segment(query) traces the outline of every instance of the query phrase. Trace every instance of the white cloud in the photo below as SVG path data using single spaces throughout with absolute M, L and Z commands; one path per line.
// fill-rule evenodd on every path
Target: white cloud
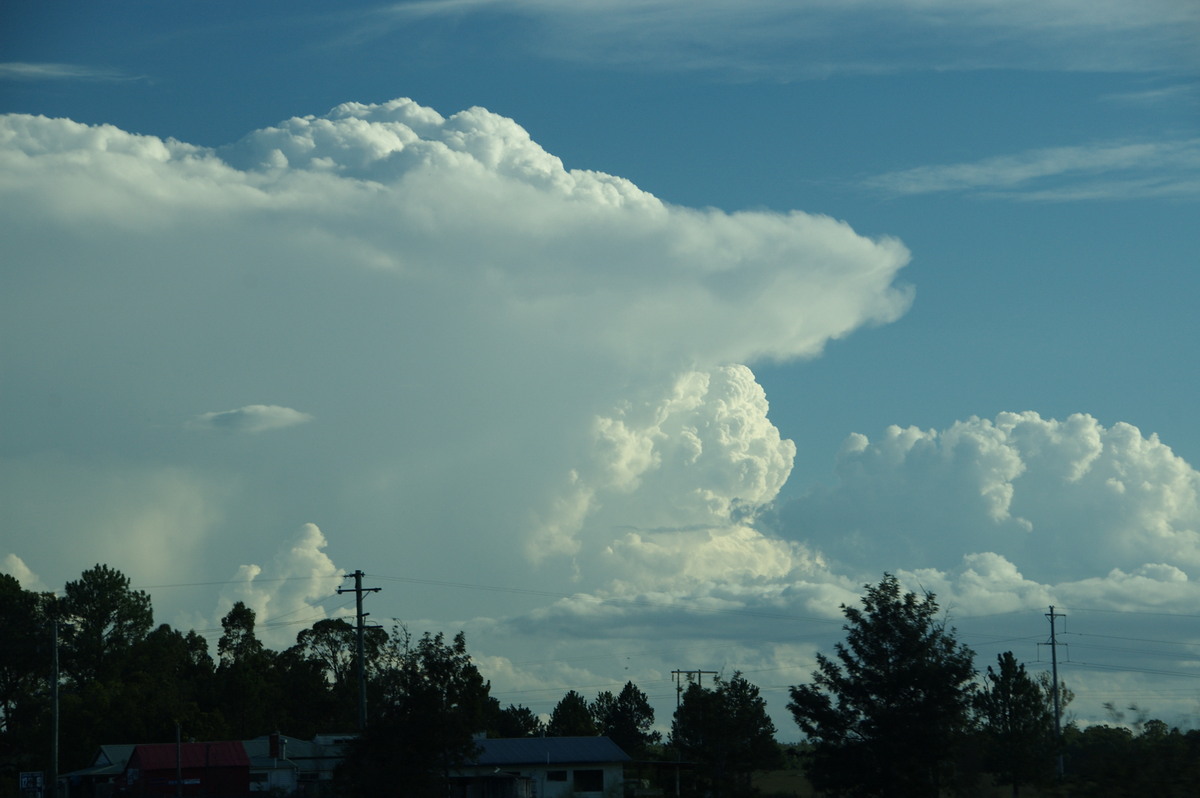
M 269 430 L 284 428 L 306 423 L 312 420 L 311 415 L 287 407 L 272 405 L 248 405 L 237 409 L 201 414 L 188 423 L 191 428 L 236 432 L 257 433 Z
M 1001 0 L 861 0 L 857 2 L 765 0 L 659 0 L 652 2 L 601 0 L 565 4 L 546 0 L 431 0 L 393 5 L 369 18 L 357 35 L 378 35 L 390 27 L 437 14 L 460 15 L 478 11 L 513 13 L 543 26 L 525 45 L 562 59 L 595 61 L 644 69 L 701 70 L 739 78 L 822 77 L 839 73 L 871 73 L 925 69 L 1021 68 L 1025 69 L 1194 71 L 1197 66 L 1191 44 L 1200 25 L 1200 12 L 1186 0 L 1149 0 L 1134 7 L 1126 3 L 1059 0 L 1014 3 Z
M 875 443 L 859 435 L 843 451 L 838 466 L 839 483 L 833 487 L 817 489 L 785 511 L 790 530 L 845 564 L 881 563 L 908 568 L 930 565 L 952 567 L 962 553 L 992 551 L 1048 584 L 1102 576 L 1115 567 L 1133 572 L 1150 563 L 1170 563 L 1185 570 L 1200 567 L 1200 474 L 1153 435 L 1147 437 L 1131 425 L 1119 423 L 1107 428 L 1090 416 L 1079 414 L 1060 422 L 1027 412 L 1001 414 L 994 420 L 971 418 L 942 431 L 892 427 Z
M 731 662 L 779 668 L 781 634 L 799 659 L 838 633 L 839 607 L 887 568 L 942 586 L 964 612 L 1036 611 L 1049 600 L 1133 607 L 1139 592 L 1167 611 L 1188 601 L 1197 566 L 1197 473 L 1153 436 L 1081 415 L 1057 422 L 1028 413 L 967 420 L 942 431 L 895 427 L 876 439 L 853 435 L 840 455 L 840 483 L 779 511 L 782 522 L 767 527 L 796 450 L 769 421 L 766 397 L 745 362 L 816 356 L 828 340 L 903 314 L 912 296 L 895 281 L 909 254 L 897 241 L 864 239 L 843 222 L 802 213 L 726 212 L 669 206 L 622 178 L 566 168 L 514 122 L 477 108 L 447 117 L 404 100 L 290 120 L 217 150 L 66 121 L 12 115 L 0 119 L 0 232 L 7 251 L 0 295 L 0 368 L 6 376 L 0 412 L 23 423 L 3 428 L 0 515 L 9 549 L 56 585 L 98 562 L 113 563 L 140 585 L 182 585 L 247 563 L 205 624 L 208 628 L 239 598 L 257 610 L 265 639 L 277 646 L 338 604 L 339 564 L 382 574 L 463 574 L 464 584 L 536 585 L 537 595 L 513 592 L 482 620 L 477 595 L 387 585 L 388 605 L 451 632 L 460 617 L 518 688 L 542 671 L 610 683 L 614 646 L 634 653 L 625 669 L 660 680 L 683 660 L 727 649 Z M 179 427 L 200 408 L 241 408 L 199 417 L 201 425 L 255 428 L 319 417 L 299 435 L 197 436 Z M 191 598 L 155 589 L 156 612 L 172 620 L 198 604 Z M 280 397 L 304 411 L 242 404 L 246 397 Z M 512 652 L 523 643 L 556 663 L 530 666 Z M 597 659 L 562 666 L 574 653 Z
M 993 157 L 970 163 L 924 166 L 875 176 L 864 181 L 863 186 L 891 195 L 914 195 L 947 192 L 963 192 L 984 196 L 1035 200 L 1124 199 L 1154 197 L 1193 196 L 1200 188 L 1200 138 L 1151 142 L 1112 142 L 1035 150 L 1014 155 Z
M 122 70 L 84 65 L 57 63 L 0 62 L 0 80 L 73 80 L 110 82 L 136 80 L 141 78 L 127 74 Z
M 346 614 L 328 612 L 321 602 L 347 604 L 335 591 L 341 586 L 344 574 L 325 553 L 328 542 L 316 524 L 304 524 L 288 545 L 282 548 L 267 566 L 249 564 L 240 566 L 233 584 L 223 589 L 210 626 L 219 628 L 221 619 L 237 601 L 241 601 L 256 612 L 256 635 L 269 647 L 283 649 L 295 643 L 297 633 L 331 614 Z M 352 595 L 348 601 L 353 604 Z
M 23 589 L 40 592 L 49 590 L 37 574 L 32 571 L 18 555 L 8 553 L 0 561 L 0 571 L 17 579 Z
M 204 488 L 190 516 L 157 516 L 138 557 L 173 572 L 180 560 L 168 540 L 201 541 L 196 568 L 236 553 L 240 562 L 269 562 L 298 510 L 332 530 L 339 563 L 392 562 L 390 570 L 456 567 L 523 570 L 531 517 L 539 515 L 547 539 L 601 555 L 610 541 L 672 525 L 714 530 L 712 545 L 743 556 L 747 573 L 771 568 L 774 546 L 740 530 L 786 479 L 792 451 L 766 419 L 766 402 L 749 371 L 725 364 L 816 356 L 828 340 L 903 314 L 912 292 L 895 281 L 909 254 L 897 240 L 860 237 L 844 222 L 799 212 L 725 212 L 668 205 L 620 177 L 565 167 L 513 121 L 477 108 L 446 117 L 407 99 L 377 105 L 345 104 L 320 117 L 291 119 L 217 150 L 63 120 L 16 115 L 0 118 L 0 228 L 7 250 L 0 318 L 6 386 L 0 409 L 24 423 L 4 431 L 8 450 L 40 452 L 60 441 L 61 468 L 43 472 L 38 493 L 14 491 L 5 514 L 36 518 L 44 502 L 55 500 L 60 523 L 44 539 L 60 546 L 88 526 L 93 506 L 72 489 L 77 482 L 102 484 L 117 452 L 149 472 L 184 473 Z M 303 435 L 211 436 L 188 434 L 178 424 L 246 431 L 297 423 L 312 414 Z M 574 578 L 607 581 L 612 569 L 570 571 L 547 561 L 541 580 L 553 590 Z M 49 579 L 66 581 L 98 560 L 59 559 Z M 286 396 L 289 407 L 241 405 L 246 396 Z M 100 561 L 123 558 L 131 537 L 115 536 Z M 111 528 L 130 528 L 139 504 L 113 512 Z M 418 597 L 414 615 L 432 614 L 438 598 Z M 715 568 L 716 558 L 697 557 L 689 572 Z M 13 548 L 37 567 L 50 560 Z M 195 415 L 197 408 L 238 408 Z
M 530 556 L 537 560 L 550 554 L 579 552 L 582 538 L 592 538 L 594 545 L 587 553 L 594 558 L 601 549 L 624 563 L 613 569 L 629 577 L 629 567 L 648 567 L 654 579 L 664 578 L 663 563 L 650 564 L 649 551 L 657 558 L 684 558 L 691 561 L 690 576 L 701 579 L 715 567 L 731 568 L 738 559 L 749 572 L 779 569 L 773 546 L 742 525 L 775 498 L 790 472 L 796 447 L 768 421 L 766 396 L 748 368 L 741 366 L 683 373 L 663 393 L 624 402 L 612 413 L 595 417 L 590 461 L 570 469 L 565 490 L 533 532 L 528 543 Z M 620 552 L 629 546 L 641 553 L 627 560 Z

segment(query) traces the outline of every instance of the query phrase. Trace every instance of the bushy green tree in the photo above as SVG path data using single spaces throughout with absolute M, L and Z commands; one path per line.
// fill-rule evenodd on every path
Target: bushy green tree
M 440 633 L 415 640 L 401 627 L 394 632 L 385 655 L 387 669 L 379 675 L 383 686 L 382 699 L 371 708 L 367 727 L 349 751 L 338 775 L 344 789 L 349 795 L 445 797 L 451 771 L 471 761 L 477 750 L 474 734 L 485 730 L 490 706 L 490 684 L 482 678 L 466 650 L 465 637 L 461 632 L 449 643 Z
M 1025 666 L 1017 661 L 1011 651 L 998 655 L 997 669 L 988 666 L 982 689 L 976 695 L 975 703 L 984 743 L 984 763 L 987 770 L 995 775 L 999 783 L 1011 785 L 1013 798 L 1019 796 L 1021 785 L 1043 783 L 1051 777 L 1058 743 L 1054 736 L 1054 716 L 1040 684 L 1026 672 Z
M 218 705 L 228 725 L 229 735 L 235 739 L 248 739 L 279 728 L 280 708 L 283 697 L 274 678 L 277 653 L 265 647 L 256 635 L 256 612 L 242 601 L 237 601 L 221 620 L 223 632 L 217 643 L 219 661 L 215 678 L 219 687 Z
M 511 704 L 501 710 L 497 702 L 495 709 L 492 731 L 495 737 L 506 738 L 521 738 L 542 736 L 545 732 L 545 725 L 539 717 L 529 708 L 522 705 L 515 705 Z
M 51 630 L 47 621 L 52 596 L 23 589 L 17 579 L 7 574 L 0 574 L 0 773 L 37 769 L 42 751 L 35 748 L 35 744 L 48 739 L 48 689 L 51 670 Z
M 0 648 L 0 733 L 13 731 L 11 725 L 13 714 L 20 699 L 37 689 L 49 674 L 51 635 L 45 616 L 45 603 L 40 594 L 23 589 L 17 579 L 7 574 L 0 574 L 0 640 L 4 641 Z
M 694 683 L 684 692 L 672 724 L 671 743 L 685 762 L 691 763 L 695 793 L 711 795 L 715 798 L 730 798 L 752 794 L 751 777 L 755 771 L 772 769 L 780 764 L 781 754 L 774 738 L 776 730 L 757 687 L 736 672 L 728 681 L 717 677 L 711 690 Z
M 937 796 L 959 745 L 970 726 L 974 675 L 973 652 L 956 641 L 954 632 L 938 620 L 938 606 L 932 594 L 904 593 L 894 575 L 886 574 L 878 585 L 867 585 L 861 608 L 844 605 L 846 641 L 836 645 L 834 659 L 820 654 L 811 684 L 791 687 L 789 709 L 811 744 L 807 773 L 817 789 L 841 794 L 870 796 Z
M 624 751 L 635 759 L 644 758 L 648 746 L 661 741 L 661 734 L 653 729 L 655 714 L 647 696 L 629 680 L 616 697 L 609 691 L 601 692 L 591 706 L 592 715 L 598 733 L 609 737 Z
M 60 660 L 63 671 L 79 684 L 95 679 L 118 678 L 133 646 L 148 634 L 154 622 L 150 597 L 145 592 L 131 589 L 129 579 L 120 572 L 105 565 L 98 564 L 83 573 L 80 579 L 66 583 L 63 597 L 57 602 L 56 613 L 63 625 L 60 631 L 62 640 Z
M 547 736 L 594 736 L 598 733 L 591 709 L 583 695 L 571 689 L 553 709 L 546 730 Z

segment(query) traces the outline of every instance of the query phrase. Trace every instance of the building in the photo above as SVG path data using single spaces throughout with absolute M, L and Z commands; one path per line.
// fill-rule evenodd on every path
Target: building
M 134 796 L 205 796 L 209 798 L 242 797 L 250 792 L 250 761 L 241 742 L 229 741 L 225 742 L 203 742 L 144 744 L 135 746 L 121 776 L 116 781 L 117 786 Z
M 631 758 L 608 737 L 534 737 L 477 739 L 479 751 L 473 764 L 461 770 L 455 777 L 452 794 L 459 798 L 579 798 L 621 797 L 624 792 L 624 768 Z
M 178 795 L 217 798 L 245 797 L 267 792 L 311 798 L 331 793 L 334 770 L 344 757 L 345 748 L 355 735 L 319 735 L 311 741 L 274 734 L 239 742 L 197 742 L 142 745 L 102 745 L 89 767 L 63 775 L 70 798 L 111 798 L 119 793 L 139 796 Z
M 353 735 L 320 735 L 310 741 L 275 733 L 242 742 L 250 761 L 250 792 L 270 792 L 288 795 L 294 794 L 308 798 L 328 793 L 333 779 L 335 769 L 344 757 L 345 746 L 353 739 Z

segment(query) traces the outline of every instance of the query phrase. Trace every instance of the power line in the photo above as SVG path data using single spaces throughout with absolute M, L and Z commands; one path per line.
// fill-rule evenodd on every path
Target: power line
M 168 589 L 188 587 L 216 586 L 221 585 L 245 585 L 249 586 L 267 583 L 276 583 L 301 580 L 307 581 L 316 580 L 335 579 L 340 582 L 344 577 L 340 576 L 310 576 L 296 576 L 286 577 L 225 580 L 167 584 L 132 586 L 131 589 L 143 591 L 155 589 Z
M 1156 611 L 1122 610 L 1083 608 L 1071 607 L 1072 611 L 1077 613 L 1082 612 L 1103 613 L 1137 615 L 1151 615 L 1171 617 L 1200 618 L 1200 614 L 1178 613 Z
M 404 577 L 368 574 L 373 579 L 388 581 L 494 592 L 500 592 L 549 598 L 582 599 L 593 601 L 598 604 L 671 609 L 700 614 L 721 614 L 745 617 L 754 617 L 775 620 L 802 621 L 825 624 L 842 624 L 844 619 L 826 618 L 731 608 L 698 607 L 693 604 L 646 599 L 642 598 L 630 599 L 597 596 L 584 593 L 567 593 L 474 583 L 455 582 L 411 577 Z

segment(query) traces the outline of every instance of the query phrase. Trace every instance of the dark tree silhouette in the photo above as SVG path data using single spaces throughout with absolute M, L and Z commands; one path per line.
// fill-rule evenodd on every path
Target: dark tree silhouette
M 79 685 L 91 680 L 112 678 L 119 675 L 133 645 L 146 636 L 152 627 L 153 617 L 150 598 L 145 592 L 132 590 L 129 579 L 120 572 L 105 565 L 98 564 L 82 574 L 79 580 L 66 583 L 63 596 L 57 603 L 56 614 L 64 624 L 60 631 L 62 642 L 60 658 L 63 670 Z
M 751 779 L 753 772 L 777 767 L 782 757 L 773 736 L 776 730 L 757 687 L 736 672 L 728 681 L 717 678 L 711 690 L 692 683 L 684 693 L 672 725 L 671 740 L 684 761 L 692 763 L 696 794 L 706 794 L 719 798 L 752 794 Z
M 789 709 L 811 743 L 808 774 L 817 789 L 861 795 L 903 796 L 938 795 L 950 764 L 970 725 L 974 675 L 973 652 L 956 641 L 954 632 L 937 619 L 938 606 L 932 594 L 903 593 L 896 577 L 886 573 L 878 586 L 867 585 L 861 608 L 844 606 L 846 641 L 836 645 L 836 660 L 820 654 L 811 684 L 792 687 Z
M 661 734 L 653 730 L 655 715 L 647 696 L 629 680 L 617 696 L 607 691 L 601 692 L 591 706 L 594 722 L 599 734 L 607 736 L 634 759 L 644 758 L 648 747 L 661 739 Z
M 547 736 L 594 736 L 598 733 L 588 701 L 579 693 L 571 689 L 558 703 L 552 711 L 546 730 Z
M 221 621 L 223 633 L 218 642 L 217 649 L 221 664 L 226 666 L 242 662 L 249 662 L 264 651 L 263 645 L 258 639 L 255 632 L 256 612 L 241 601 L 237 601 Z
M 266 649 L 255 633 L 256 612 L 239 600 L 221 620 L 223 632 L 217 643 L 219 662 L 216 676 L 220 691 L 219 704 L 233 737 L 243 739 L 253 737 L 277 726 L 282 698 L 274 678 L 277 653 Z
M 530 709 L 524 706 L 511 704 L 503 709 L 499 708 L 497 703 L 492 731 L 496 737 L 509 738 L 538 737 L 545 733 L 545 725 L 537 715 Z
M 390 667 L 379 676 L 383 683 L 383 699 L 371 708 L 367 728 L 351 747 L 338 776 L 348 794 L 382 796 L 423 796 L 445 798 L 451 772 L 471 760 L 477 749 L 473 734 L 485 730 L 490 706 L 490 684 L 483 679 L 467 653 L 464 634 L 460 632 L 449 644 L 441 634 L 426 634 L 416 641 L 401 627 L 394 632 L 386 658 Z
M 0 772 L 7 770 L 17 771 L 34 769 L 40 759 L 33 757 L 30 742 L 48 739 L 48 730 L 41 729 L 49 715 L 47 703 L 51 656 L 51 630 L 46 622 L 52 596 L 23 589 L 17 579 L 7 574 L 0 574 Z
M 1010 784 L 1014 798 L 1019 795 L 1021 785 L 1045 782 L 1052 774 L 1057 742 L 1054 738 L 1054 717 L 1042 688 L 1035 679 L 1029 676 L 1023 664 L 1018 663 L 1011 651 L 998 655 L 997 671 L 988 666 L 983 688 L 976 696 L 975 704 L 984 741 L 985 765 L 1001 784 Z

